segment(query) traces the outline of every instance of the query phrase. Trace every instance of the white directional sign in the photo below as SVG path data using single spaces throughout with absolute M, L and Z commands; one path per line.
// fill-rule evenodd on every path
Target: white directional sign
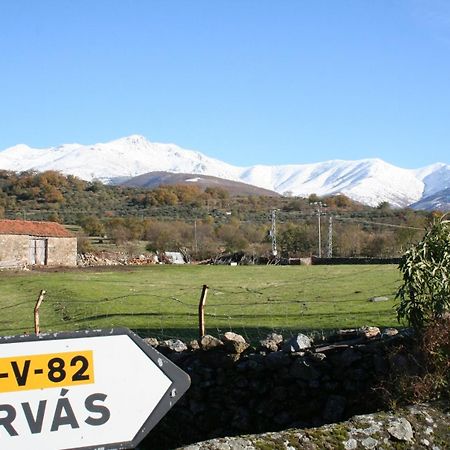
M 125 449 L 134 448 L 167 412 L 189 387 L 190 381 L 188 376 L 170 361 L 143 341 L 128 329 L 91 330 L 89 331 L 0 338 L 0 449 L 16 450 L 107 449 Z

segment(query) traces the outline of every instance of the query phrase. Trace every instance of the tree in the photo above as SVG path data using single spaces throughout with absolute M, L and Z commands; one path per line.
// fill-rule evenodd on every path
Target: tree
M 390 203 L 386 201 L 382 201 L 377 205 L 377 209 L 381 210 L 382 211 L 388 211 L 392 208 L 391 207 Z
M 283 255 L 289 256 L 296 255 L 306 255 L 310 253 L 315 243 L 315 239 L 311 234 L 311 229 L 305 226 L 297 226 L 290 224 L 279 234 L 279 244 Z
M 103 224 L 97 217 L 93 216 L 87 216 L 89 217 L 84 217 L 81 221 L 81 225 L 85 233 L 89 236 L 103 236 L 105 233 L 105 228 Z
M 348 197 L 343 194 L 339 194 L 334 197 L 335 203 L 338 208 L 346 208 L 352 206 L 353 201 Z
M 235 220 L 231 220 L 229 224 L 224 224 L 219 227 L 216 232 L 218 237 L 224 245 L 226 252 L 232 252 L 243 251 L 247 248 L 249 244 L 243 233 L 239 226 L 239 222 Z
M 336 224 L 335 228 L 335 232 L 333 252 L 336 250 L 336 256 L 345 257 L 353 257 L 361 255 L 363 246 L 367 239 L 367 235 L 361 228 L 359 224 L 353 224 L 351 223 L 347 225 Z
M 158 222 L 149 222 L 146 224 L 145 237 L 148 242 L 146 249 L 150 251 L 158 251 L 160 252 L 171 251 L 179 249 L 182 244 L 181 239 L 181 234 L 180 229 L 182 225 L 178 222 Z
M 308 198 L 309 203 L 315 203 L 321 201 L 321 199 L 317 194 L 313 193 L 311 193 Z
M 405 319 L 414 329 L 420 329 L 443 316 L 450 306 L 450 221 L 443 218 L 434 220 L 431 227 L 420 242 L 413 246 L 403 255 L 399 267 L 403 276 L 403 283 L 395 296 L 401 300 L 397 308 L 397 317 L 399 321 Z

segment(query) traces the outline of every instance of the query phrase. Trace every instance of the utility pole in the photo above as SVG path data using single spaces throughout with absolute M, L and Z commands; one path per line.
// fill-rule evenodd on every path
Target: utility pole
M 318 213 L 318 257 L 321 258 L 321 209 L 319 206 Z
M 332 258 L 332 247 L 333 243 L 332 239 L 333 227 L 333 222 L 331 214 L 330 213 L 329 220 L 329 227 L 328 234 L 329 232 L 328 239 L 328 258 Z
M 272 244 L 272 254 L 273 256 L 277 256 L 277 251 L 276 232 L 276 210 L 272 210 L 272 223 L 270 233 Z
M 194 220 L 194 249 L 197 256 L 198 250 L 197 231 L 197 220 Z
M 322 255 L 321 230 L 321 223 L 322 207 L 328 206 L 320 201 L 312 203 L 317 206 L 317 212 L 316 210 L 318 217 L 318 256 L 320 259 Z

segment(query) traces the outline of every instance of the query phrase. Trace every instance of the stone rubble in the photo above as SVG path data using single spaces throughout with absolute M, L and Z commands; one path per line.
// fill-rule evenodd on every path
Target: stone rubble
M 121 252 L 100 252 L 94 253 L 77 254 L 77 265 L 81 267 L 114 266 L 143 265 L 155 264 L 159 261 L 156 255 L 140 255 L 137 257 L 133 257 Z

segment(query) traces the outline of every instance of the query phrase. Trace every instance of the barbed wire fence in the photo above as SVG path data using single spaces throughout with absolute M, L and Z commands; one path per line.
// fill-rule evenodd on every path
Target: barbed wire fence
M 395 287 L 381 277 L 372 281 L 369 288 L 359 286 L 354 273 L 344 274 L 326 274 L 322 278 L 313 273 L 300 279 L 285 280 L 269 279 L 264 285 L 251 281 L 234 285 L 228 280 L 222 283 L 208 283 L 209 288 L 205 311 L 205 333 L 220 337 L 227 331 L 233 331 L 243 335 L 247 341 L 256 342 L 272 332 L 279 333 L 286 337 L 300 331 L 323 337 L 339 328 L 351 328 L 365 325 L 388 326 L 396 325 L 394 305 Z M 154 337 L 160 340 L 179 338 L 186 341 L 199 338 L 198 311 L 202 285 L 190 286 L 180 283 L 161 286 L 155 281 L 132 285 L 122 280 L 114 288 L 118 295 L 104 296 L 97 287 L 95 295 L 78 294 L 76 285 L 67 288 L 42 286 L 47 292 L 40 311 L 41 332 L 71 331 L 96 328 L 128 327 L 143 337 Z M 13 300 L 0 294 L 0 334 L 6 335 L 33 333 L 33 311 L 39 290 L 16 294 Z M 372 268 L 360 267 L 357 273 L 360 278 Z M 384 298 L 379 302 L 369 302 L 370 297 Z M 103 283 L 99 279 L 84 283 Z

